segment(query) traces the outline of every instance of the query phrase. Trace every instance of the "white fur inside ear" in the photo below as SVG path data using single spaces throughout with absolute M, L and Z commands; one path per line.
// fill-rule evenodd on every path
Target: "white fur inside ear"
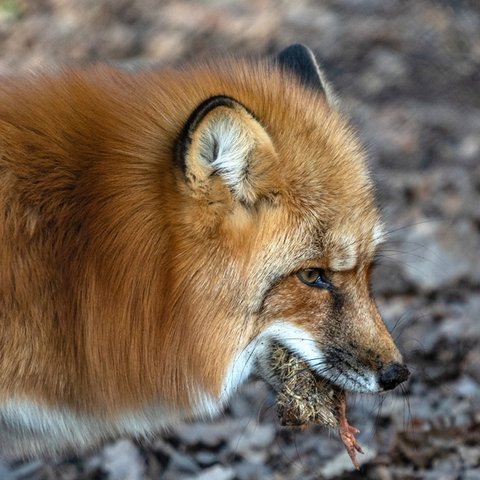
M 222 115 L 212 120 L 201 134 L 199 141 L 199 155 L 202 162 L 223 177 L 228 187 L 235 193 L 239 194 L 247 175 L 249 154 L 254 146 L 254 138 L 251 131 L 238 119 L 234 116 L 226 115 Z

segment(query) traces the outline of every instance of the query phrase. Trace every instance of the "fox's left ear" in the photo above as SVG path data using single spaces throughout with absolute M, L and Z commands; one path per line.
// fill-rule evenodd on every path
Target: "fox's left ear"
M 178 140 L 176 153 L 177 161 L 184 173 L 186 181 L 195 193 L 205 196 L 211 196 L 215 189 L 215 182 L 220 178 L 235 200 L 239 200 L 245 203 L 254 203 L 256 199 L 267 192 L 268 171 L 276 154 L 271 140 L 265 129 L 244 106 L 232 98 L 224 96 L 215 96 L 204 101 L 192 113 L 183 128 Z M 270 156 L 269 162 L 264 156 Z
M 277 55 L 276 60 L 282 68 L 292 73 L 306 86 L 314 89 L 323 92 L 331 106 L 335 104 L 336 100 L 331 87 L 327 81 L 323 72 L 318 64 L 312 51 L 304 45 L 300 44 L 295 44 L 286 48 Z

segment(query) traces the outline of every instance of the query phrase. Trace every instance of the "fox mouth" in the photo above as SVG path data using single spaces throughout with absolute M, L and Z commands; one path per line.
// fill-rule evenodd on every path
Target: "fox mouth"
M 325 352 L 315 347 L 305 353 L 295 345 L 291 347 L 288 343 L 281 340 L 274 340 L 271 344 L 268 358 L 272 357 L 275 350 L 279 346 L 289 352 L 291 357 L 304 363 L 304 368 L 310 370 L 311 375 L 337 389 L 348 392 L 361 393 L 379 393 L 393 389 L 408 379 L 410 375 L 408 368 L 403 364 L 394 361 L 383 365 L 376 372 L 356 362 L 356 355 L 348 350 L 330 346 Z M 274 369 L 269 365 L 270 374 L 265 379 L 275 387 L 278 382 Z
M 279 339 L 273 339 L 267 350 L 267 365 L 262 365 L 261 375 L 276 391 L 283 382 L 279 373 L 285 366 L 281 367 L 277 357 L 279 349 L 289 353 L 282 356 L 285 363 L 290 366 L 290 374 L 299 374 L 293 366 L 295 364 L 302 364 L 302 370 L 307 372 L 319 382 L 337 390 L 360 393 L 376 393 L 381 391 L 373 372 L 355 366 L 353 356 L 336 348 L 330 349 L 324 352 L 316 346 L 316 342 L 312 342 L 308 339 L 304 340 L 310 345 L 308 350 L 297 344 Z
M 251 365 L 259 376 L 273 387 L 277 394 L 276 407 L 281 424 L 288 426 L 303 426 L 314 424 L 338 429 L 339 435 L 354 465 L 359 466 L 355 452 L 362 452 L 354 436 L 359 431 L 348 424 L 346 413 L 346 403 L 347 391 L 375 393 L 391 389 L 408 378 L 409 372 L 405 365 L 394 361 L 375 372 L 365 366 L 359 365 L 356 352 L 331 346 L 323 350 L 314 337 L 303 329 L 289 323 L 280 321 L 272 324 L 250 343 L 241 358 Z

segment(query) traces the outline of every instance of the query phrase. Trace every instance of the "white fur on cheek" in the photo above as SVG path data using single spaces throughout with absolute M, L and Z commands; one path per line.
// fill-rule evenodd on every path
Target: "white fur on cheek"
M 319 359 L 320 351 L 316 348 L 314 339 L 309 333 L 297 327 L 286 322 L 275 322 L 256 337 L 242 350 L 236 355 L 228 369 L 222 386 L 221 397 L 221 401 L 226 401 L 249 376 L 254 372 L 255 364 L 259 358 L 264 358 L 268 353 L 271 340 L 277 340 L 305 359 L 310 358 L 314 361 Z
M 257 361 L 267 360 L 271 341 L 277 341 L 289 349 L 307 363 L 312 370 L 316 371 L 319 375 L 348 390 L 366 392 L 376 392 L 380 389 L 374 373 L 369 371 L 358 372 L 350 368 L 347 375 L 333 366 L 326 366 L 324 353 L 318 348 L 318 344 L 310 333 L 286 321 L 276 321 L 255 338 L 242 350 L 237 354 L 228 369 L 223 383 L 219 402 L 224 404 L 228 399 L 247 379 L 255 370 Z
M 285 346 L 307 363 L 312 370 L 318 373 L 319 376 L 326 378 L 333 383 L 347 390 L 366 392 L 376 392 L 380 390 L 377 381 L 373 372 L 365 372 L 359 373 L 353 369 L 349 369 L 347 376 L 333 365 L 327 365 L 324 353 L 317 347 L 317 343 L 312 335 L 302 329 L 285 322 L 273 324 L 272 338 Z

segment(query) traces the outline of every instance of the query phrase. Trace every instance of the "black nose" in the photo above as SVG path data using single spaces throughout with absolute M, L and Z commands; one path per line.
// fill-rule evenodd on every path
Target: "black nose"
M 410 374 L 408 368 L 404 365 L 397 363 L 390 363 L 383 367 L 378 371 L 378 381 L 380 386 L 385 390 L 390 390 L 394 388 L 401 383 L 407 380 Z

